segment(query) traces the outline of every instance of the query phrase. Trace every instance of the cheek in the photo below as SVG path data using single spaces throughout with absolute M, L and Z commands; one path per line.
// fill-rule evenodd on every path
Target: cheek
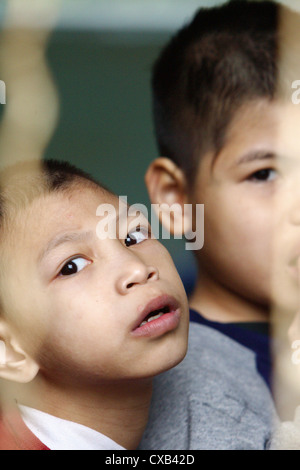
M 239 199 L 233 200 L 224 198 L 221 202 L 217 200 L 206 208 L 204 248 L 198 254 L 199 263 L 220 279 L 226 278 L 230 282 L 240 285 L 240 289 L 248 289 L 247 285 L 257 282 L 265 286 L 264 288 L 269 290 L 269 286 L 272 264 L 272 238 L 273 234 L 272 223 L 272 213 L 265 205 L 258 206 L 256 201 L 250 204 Z M 212 211 L 209 209 L 214 206 Z
M 240 198 L 237 194 L 235 199 L 229 198 L 224 198 L 221 202 L 217 200 L 212 209 L 208 206 L 206 209 L 206 215 L 205 222 L 207 235 L 206 240 L 212 240 L 213 244 L 217 239 L 224 242 L 224 248 L 228 249 L 231 245 L 234 249 L 256 247 L 262 246 L 265 250 L 271 244 L 273 233 L 273 225 L 272 211 L 271 207 L 267 204 L 262 203 L 258 204 L 255 200 L 249 202 Z
M 48 325 L 47 333 L 41 346 L 38 356 L 38 361 L 42 368 L 55 376 L 57 370 L 66 377 L 103 373 L 104 369 L 111 363 L 111 352 L 119 349 L 120 336 L 115 325 L 115 316 L 104 307 L 105 302 L 99 298 L 95 299 L 87 298 L 80 293 L 71 300 L 59 298 L 53 302 L 46 315 L 53 320 Z
M 170 286 L 174 287 L 175 291 L 177 288 L 179 293 L 183 289 L 183 285 L 181 279 L 171 256 L 169 252 L 163 246 L 157 251 L 157 256 L 151 259 L 151 264 L 157 268 L 159 272 L 159 276 L 161 280 L 168 282 Z
M 83 335 L 85 330 L 93 331 L 93 327 L 98 328 L 100 324 L 105 323 L 106 300 L 104 295 L 99 292 L 95 293 L 91 285 L 89 290 L 83 287 L 72 289 L 62 287 L 59 292 L 57 289 L 54 295 L 49 296 L 46 313 L 47 318 L 52 320 L 48 324 L 49 330 L 61 336 L 77 338 L 81 334 Z

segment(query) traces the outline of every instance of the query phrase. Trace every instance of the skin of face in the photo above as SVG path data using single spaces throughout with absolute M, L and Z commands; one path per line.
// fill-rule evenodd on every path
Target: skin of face
M 275 134 L 277 124 L 272 107 L 260 103 L 240 110 L 230 127 L 225 143 L 215 160 L 210 154 L 204 157 L 199 166 L 196 188 L 193 195 L 193 200 L 205 205 L 205 247 L 196 254 L 202 271 L 216 283 L 258 304 L 267 305 L 270 300 L 270 284 L 274 211 L 274 199 L 276 191 L 277 177 L 275 166 L 276 143 Z
M 118 210 L 118 198 L 100 190 L 82 187 L 63 193 L 52 193 L 36 200 L 18 218 L 6 255 L 5 296 L 4 303 L 8 318 L 23 348 L 38 363 L 39 375 L 46 381 L 83 387 L 94 384 L 151 377 L 175 365 L 182 360 L 186 352 L 188 327 L 188 306 L 185 292 L 179 276 L 168 252 L 157 240 L 141 235 L 148 232 L 148 221 L 139 233 L 139 242 L 127 246 L 121 238 L 100 240 L 95 233 L 99 219 L 96 215 L 97 207 L 103 203 L 110 203 Z M 172 328 L 149 335 L 134 335 L 133 331 L 141 320 L 142 311 L 151 300 L 168 295 L 178 302 L 179 322 Z M 136 234 L 135 221 L 128 218 L 128 233 Z
M 277 142 L 276 138 L 278 110 L 276 106 L 262 101 L 246 104 L 238 110 L 228 129 L 224 144 L 217 155 L 207 154 L 200 160 L 195 188 L 191 196 L 192 203 L 203 203 L 205 208 L 205 240 L 203 249 L 195 253 L 198 262 L 200 279 L 191 301 L 191 305 L 200 303 L 200 308 L 210 310 L 214 316 L 214 307 L 209 307 L 214 302 L 221 313 L 216 315 L 215 320 L 225 319 L 240 321 L 262 320 L 267 318 L 271 298 L 271 284 L 273 251 L 272 244 L 274 228 L 275 199 L 278 185 L 278 175 L 276 164 Z M 211 296 L 219 298 L 216 302 Z

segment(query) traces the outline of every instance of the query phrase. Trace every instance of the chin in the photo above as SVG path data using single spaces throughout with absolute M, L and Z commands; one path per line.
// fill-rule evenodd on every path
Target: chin
M 181 353 L 178 353 L 178 349 L 176 356 L 170 357 L 164 363 L 159 365 L 159 367 L 155 367 L 154 369 L 148 371 L 148 374 L 143 378 L 154 378 L 154 377 L 163 373 L 175 367 L 182 362 L 186 355 L 187 349 L 186 347 Z
M 180 349 L 178 351 L 178 346 L 176 349 L 176 355 L 175 353 L 172 357 L 170 353 L 167 353 L 170 355 L 168 359 L 165 363 L 161 368 L 161 372 L 157 372 L 160 373 L 169 370 L 181 363 L 185 357 L 187 352 L 187 346 Z

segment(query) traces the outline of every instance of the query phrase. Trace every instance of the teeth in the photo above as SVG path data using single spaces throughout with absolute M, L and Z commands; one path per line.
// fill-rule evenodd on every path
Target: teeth
M 149 322 L 150 322 L 161 317 L 161 316 L 165 313 L 162 312 L 158 313 L 158 314 L 154 316 L 149 318 L 148 321 Z
M 163 312 L 159 312 L 158 314 L 151 317 L 147 320 L 144 321 L 139 325 L 140 327 L 148 323 L 149 322 L 150 322 L 159 318 L 163 315 L 165 314 Z

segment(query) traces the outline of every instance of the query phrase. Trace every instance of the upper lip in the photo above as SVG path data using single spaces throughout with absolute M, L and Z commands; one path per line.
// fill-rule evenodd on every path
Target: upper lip
M 137 320 L 134 325 L 133 330 L 139 327 L 140 325 L 151 312 L 156 310 L 160 310 L 166 307 L 168 307 L 170 312 L 173 311 L 177 310 L 179 307 L 179 302 L 172 296 L 165 294 L 163 294 L 149 301 L 139 316 Z

